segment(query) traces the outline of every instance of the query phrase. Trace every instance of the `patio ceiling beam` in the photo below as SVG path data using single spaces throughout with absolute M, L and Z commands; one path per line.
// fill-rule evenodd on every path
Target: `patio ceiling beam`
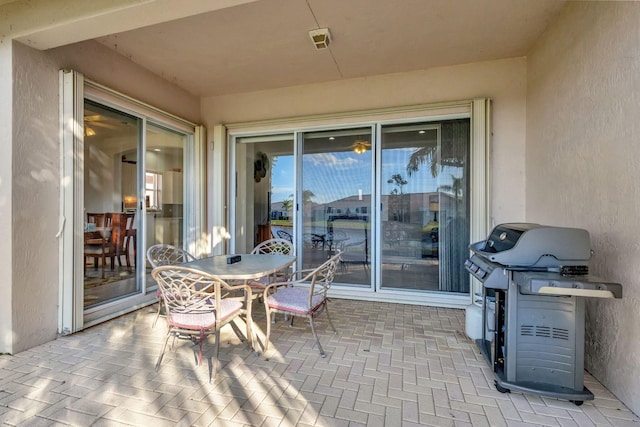
M 125 31 L 252 2 L 257 0 L 183 0 L 179 1 L 167 0 L 40 0 L 31 1 L 21 0 L 10 1 L 1 0 L 0 5 L 0 43 L 14 39 L 34 48 L 44 50 Z

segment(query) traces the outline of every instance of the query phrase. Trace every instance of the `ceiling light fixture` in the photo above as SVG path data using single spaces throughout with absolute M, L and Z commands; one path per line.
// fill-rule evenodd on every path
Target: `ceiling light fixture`
M 330 33 L 328 28 L 319 28 L 321 29 L 316 29 L 309 31 L 309 35 L 316 49 L 319 50 L 327 48 L 331 42 L 331 38 Z
M 371 146 L 369 145 L 371 144 L 365 141 L 356 141 L 353 145 L 353 151 L 357 154 L 362 154 L 366 152 L 367 148 L 367 146 Z

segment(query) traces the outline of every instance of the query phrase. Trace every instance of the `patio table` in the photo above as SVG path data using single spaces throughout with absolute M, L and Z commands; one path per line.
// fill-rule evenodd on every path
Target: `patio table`
M 239 254 L 241 260 L 232 264 L 227 264 L 227 259 L 238 254 L 231 254 L 229 255 L 221 255 L 200 259 L 182 264 L 183 266 L 200 270 L 206 273 L 214 275 L 224 280 L 231 281 L 242 281 L 246 284 L 251 280 L 256 280 L 262 277 L 270 275 L 287 268 L 293 264 L 296 259 L 294 256 L 278 254 Z M 257 341 L 251 332 L 251 326 L 249 326 L 249 333 L 251 342 L 256 343 Z M 249 298 L 255 298 L 258 294 L 253 293 Z M 251 316 L 251 312 L 248 315 L 249 322 L 252 323 Z M 259 353 L 254 346 L 254 352 Z
M 262 277 L 270 275 L 287 268 L 294 263 L 296 259 L 294 256 L 277 254 L 239 254 L 241 261 L 231 264 L 227 264 L 227 258 L 237 255 L 231 255 L 221 255 L 200 259 L 183 264 L 184 266 L 197 269 L 216 276 L 224 280 L 241 280 L 246 281 L 258 279 Z

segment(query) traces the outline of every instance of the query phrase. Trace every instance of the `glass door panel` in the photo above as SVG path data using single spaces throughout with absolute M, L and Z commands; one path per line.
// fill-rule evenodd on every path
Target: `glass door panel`
M 184 213 L 185 198 L 183 173 L 187 140 L 187 135 L 147 122 L 146 133 L 146 142 L 143 199 L 146 223 L 145 239 L 146 243 L 145 252 L 151 246 L 158 244 L 166 244 L 182 248 L 184 247 Z M 155 285 L 149 273 L 146 278 L 150 285 Z M 146 265 L 149 270 L 151 265 Z
M 464 261 L 468 255 L 469 229 L 469 119 L 436 123 L 383 126 L 381 134 L 381 197 L 382 207 L 380 225 L 382 238 L 380 244 L 381 258 L 381 287 L 407 290 L 469 292 L 469 279 L 463 268 Z
M 123 153 L 136 152 L 141 121 L 137 118 L 89 101 L 85 101 L 84 112 L 84 214 L 84 307 L 87 308 L 128 295 L 140 291 L 136 280 L 135 197 L 137 185 L 135 161 L 131 162 Z M 129 203 L 133 203 L 134 211 L 130 213 L 126 208 Z
M 250 253 L 257 244 L 274 237 L 279 237 L 294 242 L 294 215 L 293 196 L 295 188 L 294 140 L 292 134 L 237 138 L 235 155 L 236 163 L 235 225 L 234 253 Z
M 371 225 L 372 151 L 372 132 L 370 127 L 365 128 L 304 133 L 302 144 L 302 186 L 298 194 L 298 203 L 301 208 L 302 232 L 302 260 L 303 268 L 310 268 L 318 266 L 338 250 L 343 250 L 343 261 L 335 279 L 335 283 L 347 283 L 353 285 L 371 286 Z

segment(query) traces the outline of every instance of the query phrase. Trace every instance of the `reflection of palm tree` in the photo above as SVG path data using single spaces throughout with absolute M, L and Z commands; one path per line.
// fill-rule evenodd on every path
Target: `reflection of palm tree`
M 453 175 L 451 175 L 451 185 L 441 185 L 438 187 L 438 191 L 445 192 L 454 195 L 454 214 L 456 218 L 459 216 L 459 203 L 462 198 L 464 194 L 464 181 L 462 177 L 456 177 Z
M 391 184 L 394 184 L 399 187 L 400 191 L 400 194 L 403 194 L 403 186 L 407 184 L 408 182 L 399 174 L 394 174 L 387 182 Z
M 468 119 L 461 119 L 443 123 L 441 129 L 441 143 L 439 146 L 437 141 L 426 141 L 424 146 L 415 150 L 411 155 L 406 168 L 407 172 L 410 177 L 419 170 L 420 166 L 428 164 L 432 177 L 437 177 L 442 167 L 460 168 L 464 167 L 468 159 L 469 151 L 469 131 L 470 124 Z
M 403 178 L 400 174 L 395 174 L 387 181 L 389 184 L 393 184 L 397 187 L 389 193 L 395 197 L 399 196 L 400 211 L 399 220 L 404 223 L 405 219 L 404 198 L 403 187 L 409 182 Z
M 311 190 L 303 190 L 302 198 L 304 206 L 309 204 L 312 203 L 312 198 L 316 196 L 315 195 Z
M 411 176 L 420 169 L 418 167 L 429 162 L 431 174 L 435 178 L 439 172 L 438 168 L 439 164 L 438 153 L 438 146 L 434 143 L 418 149 L 412 153 L 406 168 L 409 176 Z
M 451 176 L 452 183 L 449 185 L 441 185 L 438 187 L 438 191 L 446 192 L 454 195 L 456 199 L 457 199 L 463 196 L 463 191 L 464 187 L 463 186 L 464 182 L 462 177 L 456 177 L 452 174 Z
M 292 207 L 292 200 L 288 199 L 282 201 L 282 207 L 287 213 L 287 215 L 289 211 Z

